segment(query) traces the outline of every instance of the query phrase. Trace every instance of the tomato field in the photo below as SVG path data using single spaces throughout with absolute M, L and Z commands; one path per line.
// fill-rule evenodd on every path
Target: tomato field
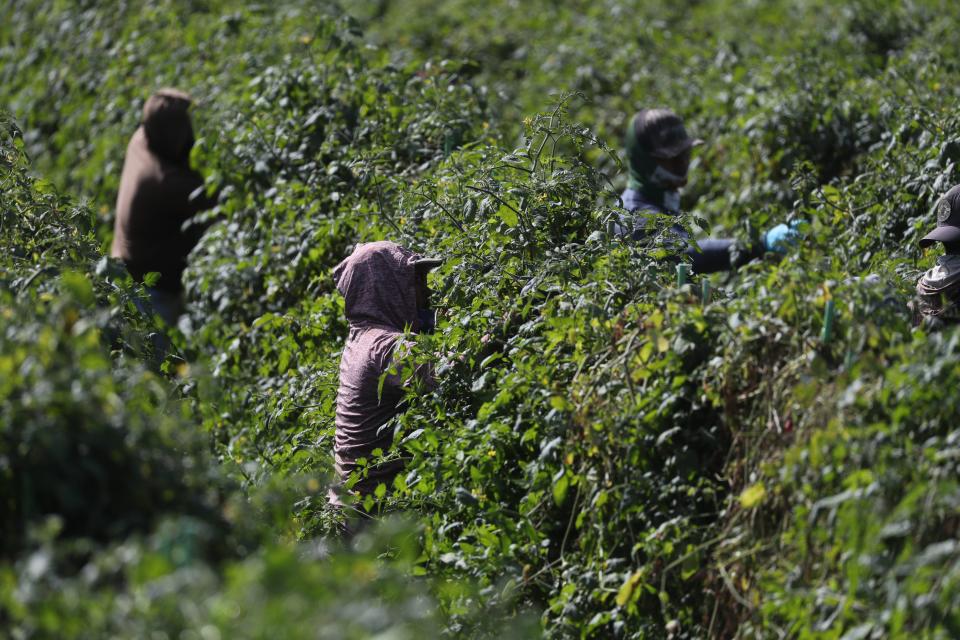
M 833 638 L 960 638 L 960 419 L 960 333 L 914 328 L 909 307 L 917 279 L 937 256 L 917 243 L 936 223 L 935 202 L 960 179 L 960 50 L 953 43 L 960 5 L 946 0 L 769 0 L 565 0 L 372 0 L 248 3 L 225 0 L 95 1 L 11 0 L 0 7 L 0 636 L 15 638 Z M 418 336 L 409 360 L 436 367 L 436 389 L 414 388 L 391 427 L 406 469 L 378 499 L 385 515 L 352 539 L 338 536 L 340 513 L 328 504 L 339 361 L 348 327 L 331 272 L 356 244 L 383 238 L 445 261 L 429 278 L 441 316 L 435 333 Z M 168 85 L 191 92 L 197 140 L 191 159 L 220 203 L 185 272 L 188 311 L 175 330 L 141 311 L 146 294 L 109 251 L 123 155 L 150 93 Z M 734 271 L 677 282 L 675 247 L 623 241 L 613 233 L 627 176 L 621 145 L 632 113 L 661 105 L 675 110 L 703 143 L 693 155 L 682 223 L 697 235 L 752 239 L 778 223 L 795 224 L 802 235 L 784 256 L 769 254 Z

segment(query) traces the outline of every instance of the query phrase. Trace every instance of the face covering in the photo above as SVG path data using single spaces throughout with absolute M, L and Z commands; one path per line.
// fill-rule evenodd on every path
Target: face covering
M 670 190 L 676 190 L 683 186 L 686 182 L 686 176 L 675 174 L 665 169 L 661 165 L 657 164 L 655 169 L 649 179 L 654 185 Z
M 960 256 L 956 255 L 943 255 L 938 257 L 936 265 L 924 274 L 921 280 L 924 286 L 934 290 L 939 290 L 955 284 L 960 281 Z
M 435 330 L 436 324 L 436 314 L 435 310 L 429 308 L 423 309 L 422 308 L 417 310 L 420 326 L 419 333 L 429 334 Z

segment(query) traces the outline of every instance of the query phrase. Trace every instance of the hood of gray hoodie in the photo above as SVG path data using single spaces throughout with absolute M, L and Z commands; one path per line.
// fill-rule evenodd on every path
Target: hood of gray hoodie
M 333 273 L 335 285 L 345 300 L 345 314 L 352 327 L 378 326 L 400 332 L 409 329 L 416 332 L 419 328 L 416 299 L 416 281 L 415 264 L 420 256 L 388 240 L 358 245 L 354 252 L 336 267 Z

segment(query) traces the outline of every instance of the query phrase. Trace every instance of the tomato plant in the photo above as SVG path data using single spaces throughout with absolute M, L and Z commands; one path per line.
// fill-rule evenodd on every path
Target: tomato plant
M 940 1 L 584 2 L 359 1 L 251 5 L 224 0 L 100 3 L 17 0 L 0 19 L 0 510 L 0 622 L 18 636 L 360 637 L 803 638 L 955 637 L 958 631 L 956 334 L 914 330 L 907 307 L 917 277 L 934 259 L 916 243 L 935 223 L 932 205 L 958 178 L 956 7 Z M 434 363 L 438 388 L 411 390 L 405 411 L 390 424 L 406 470 L 378 498 L 387 517 L 349 541 L 335 536 L 341 515 L 328 504 L 338 364 L 348 325 L 330 271 L 359 242 L 386 238 L 445 261 L 430 277 L 440 315 L 436 333 L 417 337 L 406 364 Z M 189 258 L 185 320 L 173 330 L 143 312 L 146 292 L 106 256 L 123 150 L 148 94 L 163 84 L 193 93 L 198 140 L 191 159 L 220 194 L 214 223 Z M 732 272 L 676 283 L 677 248 L 661 242 L 625 242 L 613 233 L 626 176 L 618 149 L 630 114 L 647 106 L 671 106 L 706 144 L 695 153 L 681 223 L 696 233 L 751 240 L 778 223 L 796 223 L 803 238 L 783 256 L 768 255 Z

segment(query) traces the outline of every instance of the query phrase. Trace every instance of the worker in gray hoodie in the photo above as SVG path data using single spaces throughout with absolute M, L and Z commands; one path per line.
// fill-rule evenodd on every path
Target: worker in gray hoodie
M 375 449 L 387 454 L 393 441 L 393 432 L 388 423 L 403 410 L 403 400 L 408 389 L 417 379 L 429 387 L 433 386 L 432 367 L 424 366 L 404 371 L 402 358 L 409 350 L 408 335 L 432 331 L 436 317 L 430 306 L 430 293 L 427 283 L 427 273 L 441 263 L 438 259 L 425 258 L 389 241 L 359 244 L 350 256 L 336 267 L 333 274 L 336 287 L 343 297 L 346 318 L 349 322 L 349 334 L 341 357 L 335 419 L 334 467 L 341 487 L 329 495 L 333 504 L 341 505 L 339 493 L 347 490 L 362 497 L 373 493 L 381 482 L 390 490 L 393 478 L 403 469 L 403 461 L 398 458 L 379 463 L 375 461 Z

